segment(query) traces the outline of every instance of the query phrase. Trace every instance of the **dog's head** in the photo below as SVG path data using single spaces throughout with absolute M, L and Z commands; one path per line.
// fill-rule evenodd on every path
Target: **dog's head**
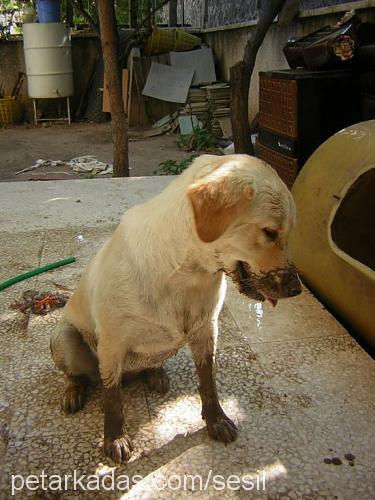
M 192 206 L 199 244 L 210 246 L 220 267 L 234 280 L 241 292 L 256 300 L 270 300 L 274 305 L 279 298 L 291 297 L 301 293 L 301 286 L 296 269 L 288 260 L 287 251 L 287 242 L 290 231 L 295 223 L 295 205 L 290 192 L 272 168 L 264 162 L 256 158 L 245 155 L 233 155 L 219 158 L 204 165 L 196 172 L 195 179 L 188 188 L 187 194 Z

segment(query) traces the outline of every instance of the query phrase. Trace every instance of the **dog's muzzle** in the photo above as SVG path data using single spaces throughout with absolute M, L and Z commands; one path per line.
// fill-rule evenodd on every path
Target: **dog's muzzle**
M 296 268 L 291 262 L 287 266 L 273 269 L 269 271 L 259 274 L 253 273 L 245 262 L 238 261 L 235 270 L 228 274 L 236 284 L 239 291 L 248 297 L 255 300 L 262 301 L 268 300 L 275 307 L 278 299 L 287 298 L 299 295 L 302 291 L 301 285 Z

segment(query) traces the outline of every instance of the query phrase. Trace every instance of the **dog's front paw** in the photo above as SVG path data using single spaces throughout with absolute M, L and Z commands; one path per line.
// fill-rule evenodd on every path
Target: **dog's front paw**
M 108 438 L 104 438 L 104 451 L 106 455 L 110 458 L 116 463 L 123 463 L 127 462 L 130 458 L 133 447 L 132 442 L 129 436 L 126 434 L 116 439 Z
M 237 436 L 237 428 L 235 424 L 225 415 L 218 417 L 215 421 L 207 422 L 207 427 L 208 433 L 211 438 L 222 442 L 227 443 L 231 442 L 235 440 Z

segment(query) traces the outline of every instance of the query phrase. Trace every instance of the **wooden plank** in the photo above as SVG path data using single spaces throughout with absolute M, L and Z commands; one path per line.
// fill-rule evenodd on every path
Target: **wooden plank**
M 132 75 L 131 88 L 130 94 L 131 104 L 131 108 L 129 107 L 128 117 L 130 126 L 138 126 L 143 127 L 149 125 L 150 121 L 147 116 L 145 108 L 145 102 L 141 94 L 142 88 L 141 84 L 142 80 L 141 57 L 134 57 L 132 61 L 132 67 L 131 71 Z
M 129 70 L 127 69 L 123 69 L 122 72 L 122 92 L 123 96 L 124 108 L 125 112 L 127 112 L 128 103 L 129 87 Z
M 134 108 L 133 97 L 133 90 L 135 86 L 134 81 L 134 72 L 133 61 L 134 57 L 140 57 L 140 48 L 132 48 L 132 49 L 128 58 L 129 78 L 129 89 L 128 96 L 129 94 L 128 105 L 128 114 L 127 112 L 128 118 L 129 126 L 133 126 L 133 117 L 134 113 L 133 108 Z

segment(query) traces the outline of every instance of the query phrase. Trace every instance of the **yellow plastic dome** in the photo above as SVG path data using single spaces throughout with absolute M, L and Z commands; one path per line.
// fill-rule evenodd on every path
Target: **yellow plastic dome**
M 375 346 L 375 119 L 351 126 L 335 134 L 317 149 L 306 163 L 296 180 L 292 190 L 297 207 L 297 226 L 292 235 L 290 244 L 292 257 L 306 283 L 317 296 L 341 318 L 349 328 L 363 336 L 369 343 Z

